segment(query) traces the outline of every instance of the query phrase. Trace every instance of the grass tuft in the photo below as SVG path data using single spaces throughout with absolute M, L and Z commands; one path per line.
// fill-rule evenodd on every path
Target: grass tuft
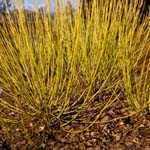
M 16 123 L 18 119 L 23 127 L 26 121 L 34 117 L 41 118 L 41 122 L 47 124 L 51 123 L 56 119 L 61 120 L 61 127 L 76 119 L 83 111 L 93 108 L 99 111 L 93 122 L 97 120 L 100 116 L 118 97 L 117 91 L 120 88 L 125 90 L 125 96 L 132 111 L 140 112 L 146 108 L 150 108 L 150 35 L 149 20 L 148 15 L 141 21 L 140 7 L 144 0 L 135 0 L 128 3 L 128 0 L 101 0 L 98 2 L 94 0 L 91 9 L 91 13 L 86 13 L 86 20 L 83 14 L 81 7 L 74 12 L 68 7 L 61 10 L 57 7 L 53 18 L 50 13 L 37 11 L 35 12 L 30 12 L 20 9 L 9 14 L 5 14 L 3 22 L 0 29 L 0 86 L 3 91 L 0 100 L 0 122 Z M 92 106 L 96 97 L 105 91 L 111 91 L 111 96 L 105 101 L 99 101 L 97 105 Z M 70 119 L 62 118 L 67 114 L 71 115 Z M 11 112 L 14 112 L 14 115 L 7 115 Z

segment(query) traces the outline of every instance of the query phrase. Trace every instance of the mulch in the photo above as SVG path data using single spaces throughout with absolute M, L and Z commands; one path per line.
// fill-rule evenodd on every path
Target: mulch
M 45 126 L 40 126 L 39 130 L 32 130 L 33 124 L 29 123 L 30 132 L 32 132 L 32 137 L 30 134 L 30 141 L 27 135 L 18 129 L 12 129 L 14 133 L 12 138 L 6 136 L 4 130 L 5 126 L 0 128 L 0 150 L 37 150 L 95 150 L 150 150 L 150 111 L 146 110 L 143 112 L 137 114 L 131 115 L 130 111 L 126 108 L 123 100 L 121 101 L 115 101 L 111 108 L 106 111 L 102 116 L 102 118 L 99 118 L 92 126 L 87 129 L 88 123 L 81 122 L 79 121 L 75 121 L 61 128 L 59 121 L 55 120 L 53 125 L 49 126 L 50 129 L 45 128 Z M 90 112 L 86 112 L 82 114 L 85 116 L 80 116 L 81 118 L 86 116 L 90 116 Z M 82 132 L 75 132 L 80 130 L 79 129 L 85 130 Z M 95 111 L 91 112 L 94 116 Z

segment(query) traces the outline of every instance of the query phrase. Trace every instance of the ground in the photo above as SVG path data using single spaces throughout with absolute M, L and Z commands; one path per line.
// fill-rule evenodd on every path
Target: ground
M 58 120 L 55 120 L 54 123 L 49 126 L 49 130 L 44 127 L 45 126 L 40 126 L 39 130 L 33 130 L 34 123 L 30 123 L 28 127 L 31 133 L 32 131 L 32 136 L 30 136 L 30 140 L 28 140 L 27 136 L 24 136 L 20 129 L 15 129 L 14 131 L 13 140 L 6 136 L 5 135 L 3 127 L 1 127 L 0 134 L 0 150 L 7 150 L 11 149 L 18 150 L 37 150 L 79 150 L 150 150 L 150 114 L 149 110 L 135 114 L 130 115 L 132 114 L 125 108 L 125 104 L 123 100 L 114 102 L 111 108 L 106 111 L 99 120 L 88 129 L 80 133 L 76 133 L 77 130 L 86 128 L 88 124 L 78 121 L 77 120 L 62 128 L 61 128 Z M 90 116 L 91 117 L 95 115 L 96 111 L 86 111 L 81 118 Z

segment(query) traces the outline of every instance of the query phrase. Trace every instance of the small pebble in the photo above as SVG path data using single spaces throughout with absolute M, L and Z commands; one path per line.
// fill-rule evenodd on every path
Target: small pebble
M 119 133 L 115 135 L 116 142 L 117 140 L 118 142 L 121 138 L 121 134 Z
M 45 149 L 46 145 L 47 144 L 42 143 L 40 146 L 41 149 Z
M 40 126 L 39 129 L 40 132 L 44 130 L 45 128 L 45 126 Z
M 33 128 L 31 127 L 33 127 L 33 123 L 31 121 L 29 124 L 29 127 Z

